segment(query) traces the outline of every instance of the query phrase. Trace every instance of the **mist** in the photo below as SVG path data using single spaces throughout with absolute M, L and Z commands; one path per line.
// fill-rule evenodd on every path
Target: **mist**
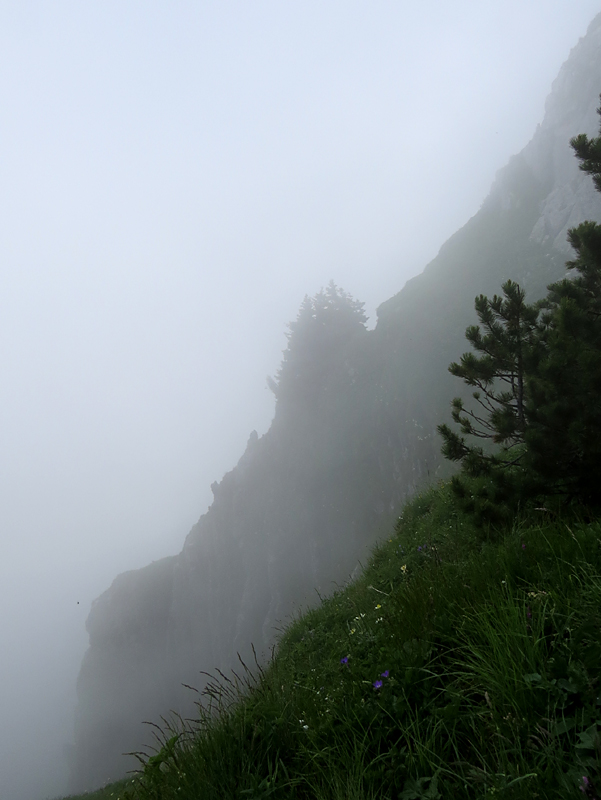
M 66 791 L 66 755 L 72 742 L 76 677 L 88 642 L 84 624 L 92 602 L 118 574 L 179 551 L 189 529 L 212 501 L 210 486 L 236 463 L 252 430 L 267 431 L 275 401 L 265 382 L 279 367 L 287 322 L 294 319 L 304 294 L 313 294 L 332 279 L 365 303 L 373 327 L 376 308 L 435 256 L 441 244 L 477 211 L 498 169 L 529 140 L 542 116 L 551 81 L 599 8 L 592 0 L 475 3 L 307 2 L 294 6 L 274 2 L 82 3 L 64 2 L 3 3 L 0 9 L 1 182 L 0 217 L 0 530 L 4 552 L 0 565 L 0 769 L 3 798 L 36 800 Z

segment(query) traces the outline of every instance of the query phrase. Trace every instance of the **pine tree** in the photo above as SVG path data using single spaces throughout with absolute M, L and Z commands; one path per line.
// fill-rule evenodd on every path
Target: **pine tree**
M 451 364 L 450 371 L 478 390 L 471 395 L 477 406 L 467 409 L 459 397 L 452 402 L 452 415 L 464 437 L 444 425 L 438 427 L 443 439 L 443 455 L 462 464 L 461 474 L 453 479 L 453 487 L 465 506 L 483 520 L 510 514 L 517 505 L 532 497 L 553 495 L 592 506 L 601 506 L 601 274 L 601 225 L 588 221 L 569 231 L 568 238 L 577 256 L 567 263 L 569 276 L 549 286 L 545 300 L 528 307 L 521 289 L 510 281 L 503 285 L 504 298 L 476 298 L 476 309 L 485 333 L 477 325 L 467 329 L 466 336 L 478 354 L 464 353 L 460 364 Z M 592 176 L 597 190 L 601 191 L 601 130 L 597 139 L 581 134 L 570 141 L 583 170 Z M 467 443 L 465 435 L 484 440 L 485 447 Z
M 539 329 L 539 306 L 525 303 L 525 293 L 516 282 L 508 281 L 503 285 L 503 296 L 495 296 L 491 299 L 481 294 L 475 301 L 475 308 L 482 327 L 475 325 L 467 328 L 466 337 L 476 352 L 464 352 L 459 363 L 452 363 L 448 370 L 454 375 L 463 379 L 467 385 L 476 389 L 472 394 L 473 403 L 467 408 L 462 398 L 456 397 L 452 403 L 452 417 L 463 435 L 456 434 L 446 423 L 437 428 L 443 439 L 442 453 L 451 460 L 461 462 L 463 477 L 453 477 L 453 488 L 466 507 L 482 519 L 493 519 L 510 512 L 520 496 L 516 483 L 523 475 L 522 463 L 525 453 L 524 443 L 528 422 L 526 408 L 526 383 L 529 365 L 533 360 Z M 466 436 L 480 440 L 483 445 L 467 443 Z
M 364 305 L 332 282 L 313 297 L 305 296 L 296 319 L 289 324 L 288 343 L 275 382 L 272 378 L 268 383 L 278 399 L 287 402 L 299 402 L 305 405 L 313 403 L 318 399 L 329 375 L 339 367 L 346 345 L 357 335 L 365 333 L 366 316 L 363 309 Z
M 527 436 L 530 467 L 544 478 L 554 491 L 589 505 L 601 506 L 601 225 L 588 221 L 569 231 L 568 238 L 576 253 L 576 258 L 568 262 L 569 277 L 550 286 L 543 317 L 544 330 L 539 361 L 530 381 L 528 411 L 532 424 Z M 601 192 L 601 136 L 591 139 L 582 134 L 571 140 L 571 145 L 581 162 L 580 168 L 592 176 L 597 190 Z

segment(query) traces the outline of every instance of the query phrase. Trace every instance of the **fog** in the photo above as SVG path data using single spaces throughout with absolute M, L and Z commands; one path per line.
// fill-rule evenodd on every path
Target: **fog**
M 0 533 L 3 541 L 0 568 L 0 793 L 8 800 L 36 800 L 65 791 L 65 754 L 72 736 L 76 676 L 87 644 L 85 621 L 91 603 L 119 573 L 179 551 L 186 533 L 211 502 L 210 484 L 235 465 L 251 431 L 266 432 L 275 406 L 264 379 L 278 370 L 287 322 L 295 317 L 302 298 L 333 280 L 364 302 L 373 326 L 376 306 L 396 292 L 434 256 L 441 244 L 478 209 L 498 169 L 527 143 L 542 116 L 545 98 L 561 65 L 599 8 L 593 0 L 524 0 L 436 2 L 242 2 L 9 2 L 0 4 L 0 277 Z

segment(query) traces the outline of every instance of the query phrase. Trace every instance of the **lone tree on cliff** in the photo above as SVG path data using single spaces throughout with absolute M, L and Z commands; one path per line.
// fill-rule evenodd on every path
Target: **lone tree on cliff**
M 347 344 L 358 335 L 365 333 L 366 316 L 363 309 L 364 305 L 331 281 L 325 290 L 321 290 L 313 297 L 305 296 L 295 321 L 289 323 L 288 342 L 276 380 L 268 379 L 268 384 L 278 399 L 310 401 L 318 396 L 329 375 L 338 368 Z

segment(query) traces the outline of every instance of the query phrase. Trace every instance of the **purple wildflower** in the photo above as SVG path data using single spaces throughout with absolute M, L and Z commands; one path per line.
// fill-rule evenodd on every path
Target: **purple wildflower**
M 381 680 L 377 680 L 373 683 L 373 687 L 376 689 L 380 689 L 381 688 L 383 684 Z
M 346 656 L 340 659 L 340 663 L 345 665 L 348 664 L 348 656 Z
M 422 547 L 420 546 L 419 545 L 417 549 L 419 551 L 417 552 L 421 552 L 422 551 Z
M 527 610 L 527 617 L 528 619 L 532 618 L 532 615 L 530 607 L 528 605 Z
M 386 678 L 390 677 L 389 676 L 389 670 L 385 670 L 385 671 L 381 673 L 381 677 Z
M 525 550 L 526 548 L 526 546 L 523 542 L 522 546 L 522 550 Z

